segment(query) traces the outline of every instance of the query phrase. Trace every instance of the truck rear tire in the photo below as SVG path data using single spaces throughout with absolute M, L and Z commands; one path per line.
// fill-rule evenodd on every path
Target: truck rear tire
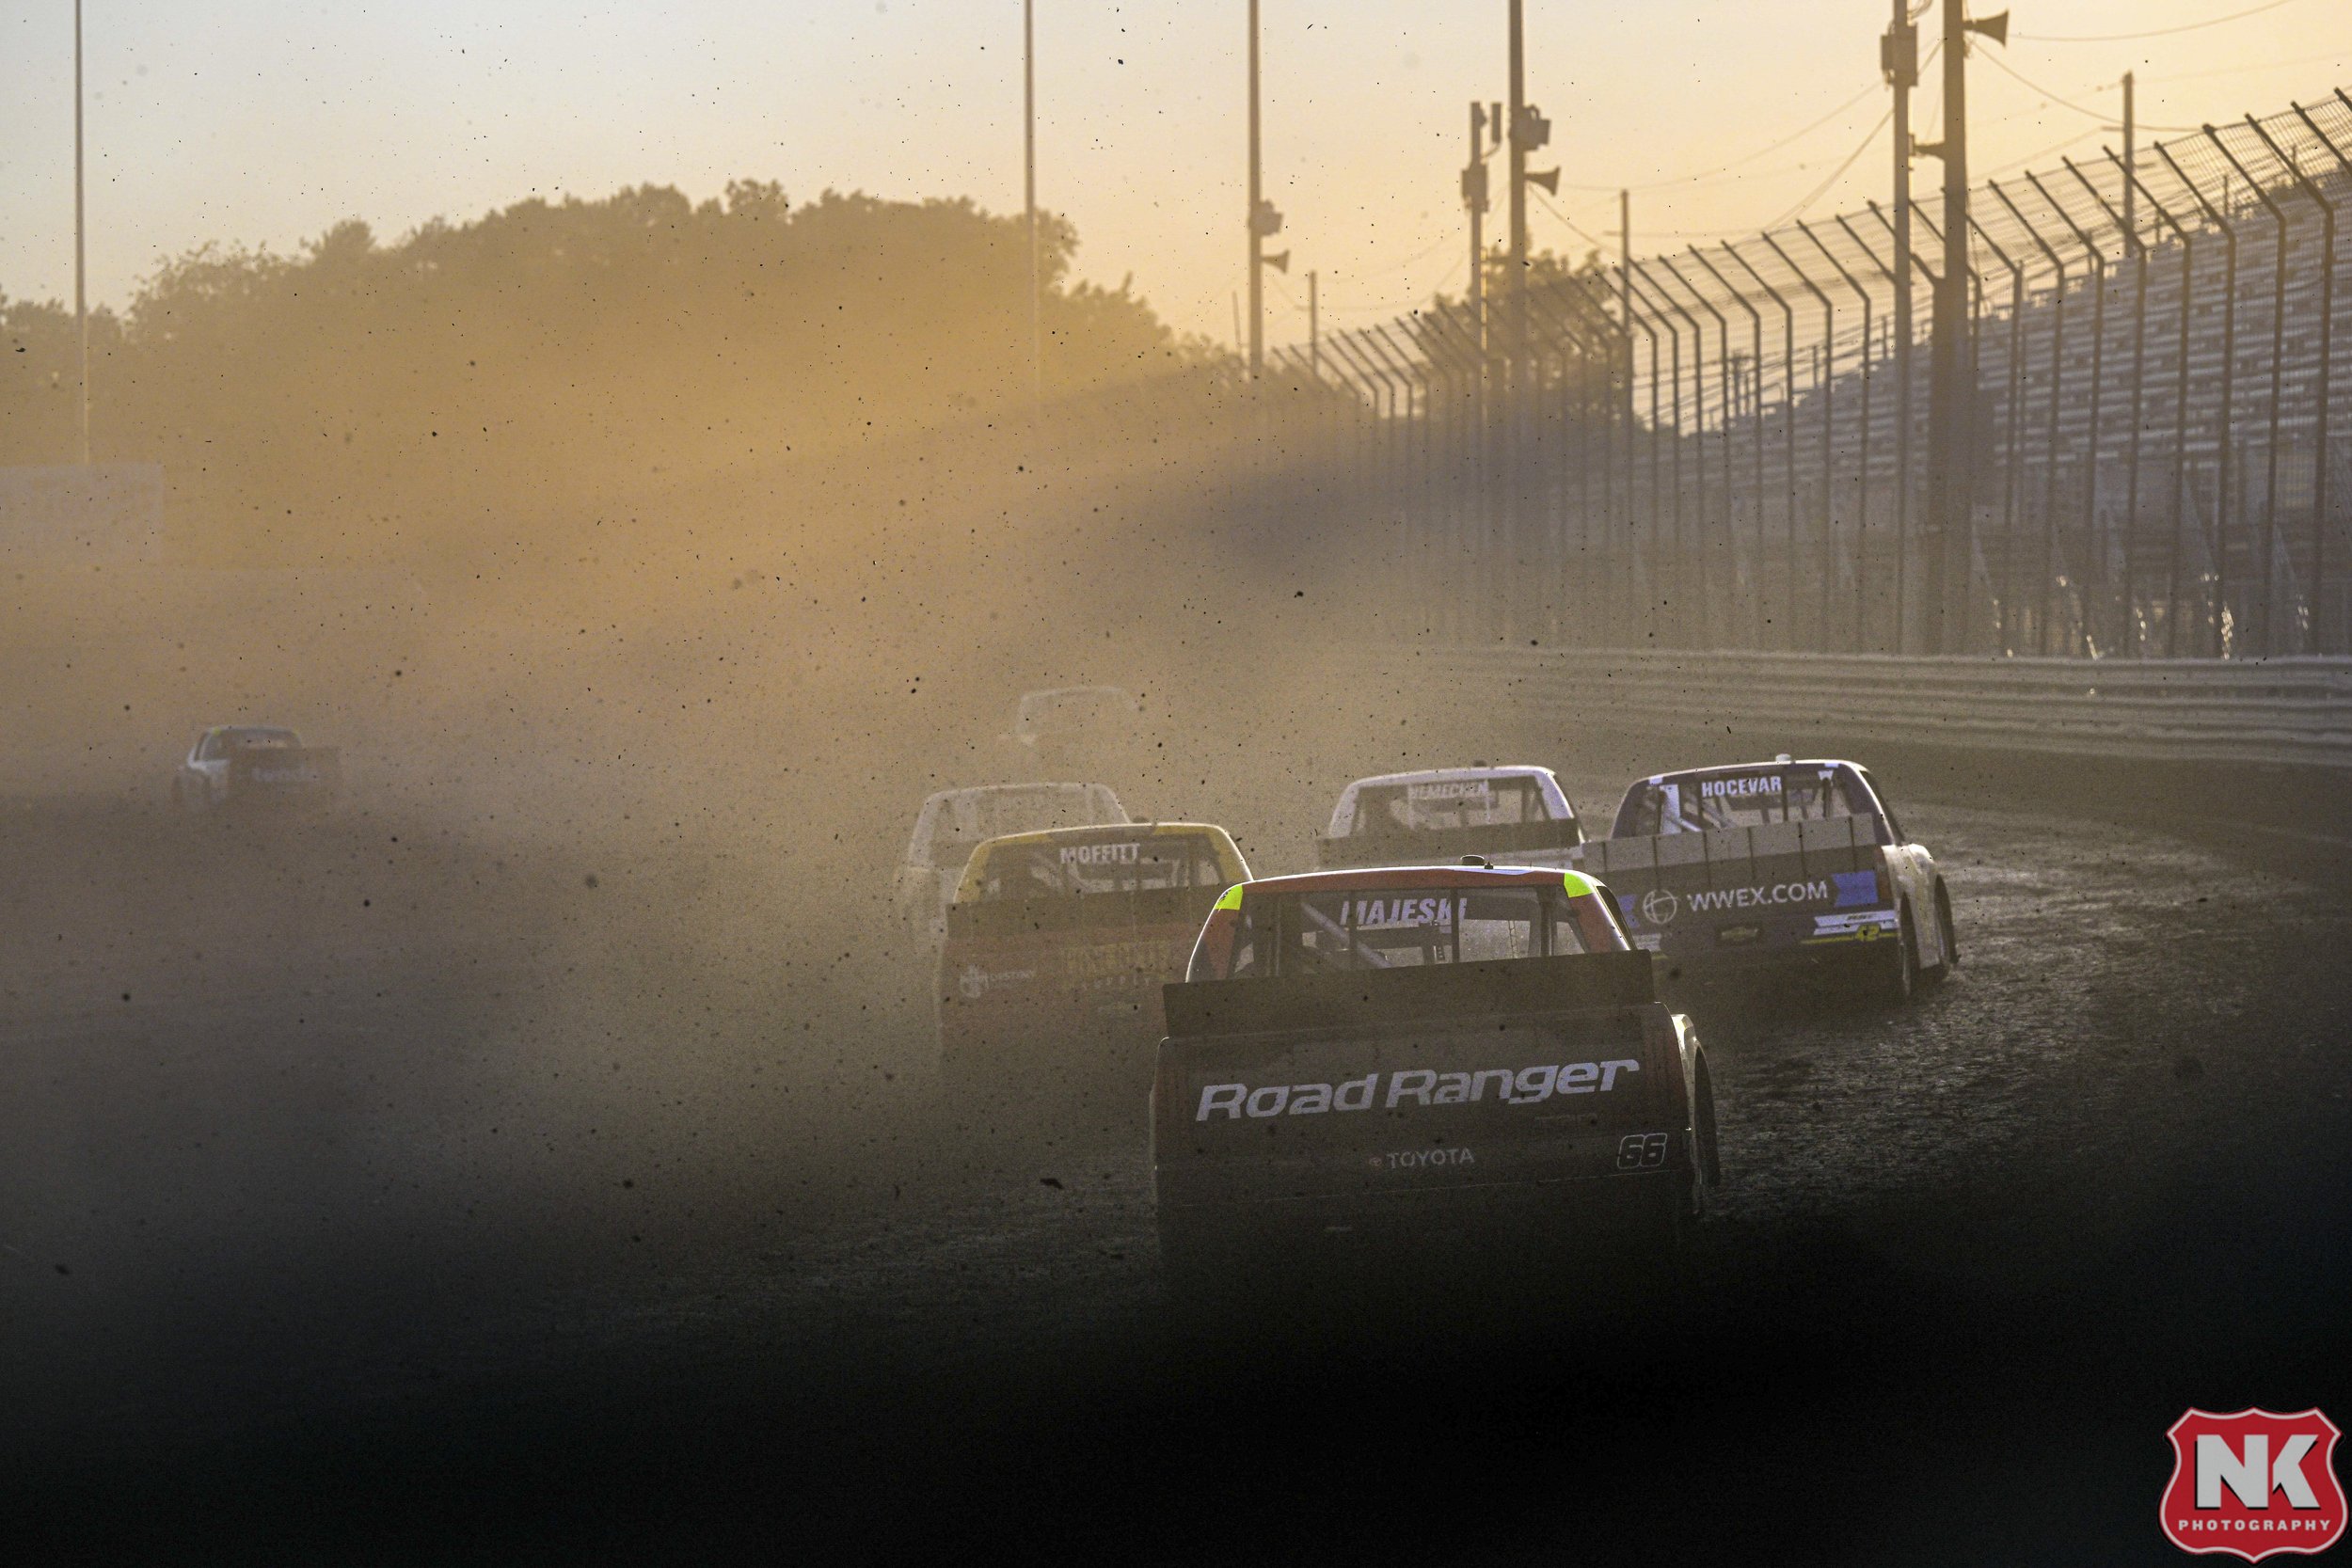
M 1948 894 L 1944 884 L 1939 880 L 1934 889 L 1934 902 L 1938 934 L 1939 963 L 1923 973 L 1931 983 L 1943 981 L 1959 965 L 1960 959 Z
M 1899 907 L 1898 928 L 1892 949 L 1881 961 L 1873 1000 L 1885 1007 L 1902 1007 L 1913 1002 L 1920 987 L 1921 977 L 1915 930 L 1910 907 L 1906 901 Z

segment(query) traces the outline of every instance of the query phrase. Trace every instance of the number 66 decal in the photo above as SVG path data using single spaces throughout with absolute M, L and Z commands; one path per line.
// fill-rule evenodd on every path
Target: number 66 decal
M 1655 1167 L 1664 1164 L 1670 1134 L 1663 1132 L 1628 1134 L 1622 1138 L 1617 1150 L 1616 1168 L 1622 1170 Z

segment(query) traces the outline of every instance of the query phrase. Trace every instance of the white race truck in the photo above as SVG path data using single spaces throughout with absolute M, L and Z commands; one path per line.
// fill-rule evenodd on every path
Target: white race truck
M 340 754 L 335 749 L 305 747 L 295 731 L 278 726 L 212 726 L 201 733 L 174 774 L 169 790 L 174 806 L 187 812 L 322 805 L 331 800 L 341 787 Z
M 1358 780 L 1342 792 L 1326 832 L 1317 840 L 1318 864 L 1324 869 L 1453 863 L 1472 855 L 1495 864 L 1567 868 L 1583 836 L 1575 811 L 1551 769 L 1530 766 L 1481 766 L 1396 773 Z

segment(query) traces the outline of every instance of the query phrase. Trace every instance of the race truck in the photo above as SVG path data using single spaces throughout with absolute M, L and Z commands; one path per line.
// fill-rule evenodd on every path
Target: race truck
M 1046 774 L 1080 772 L 1101 777 L 1140 761 L 1145 734 L 1142 705 L 1131 692 L 1115 686 L 1058 688 L 1029 692 L 1017 699 L 1010 731 L 998 737 L 1011 766 Z
M 1470 854 L 1502 864 L 1567 867 L 1582 835 L 1574 809 L 1550 768 L 1524 766 L 1481 766 L 1391 774 L 1358 780 L 1342 791 L 1326 832 L 1317 841 L 1317 863 L 1326 869 L 1451 862 Z
M 170 796 L 174 807 L 192 812 L 264 807 L 318 806 L 332 800 L 341 784 L 340 756 L 336 749 L 305 747 L 294 730 L 269 726 L 214 726 L 200 733 L 171 780 Z
M 1620 806 L 1609 837 L 1581 847 L 1578 863 L 1610 883 L 1635 942 L 1665 959 L 1669 977 L 1697 979 L 1776 978 L 1836 985 L 1899 1005 L 1959 961 L 1948 893 L 1928 849 L 1907 839 L 1865 768 L 1841 760 L 1794 760 L 1785 754 L 1771 762 L 1668 772 L 1634 783 Z
M 1720 1178 L 1709 1071 L 1694 1027 L 1657 1001 L 1650 956 L 1634 948 L 1603 883 L 1576 871 L 1455 865 L 1321 872 L 1246 882 L 1221 896 L 1201 931 L 1183 982 L 1168 986 L 1152 1111 L 1153 1175 L 1163 1261 L 1175 1293 L 1215 1289 L 1230 1275 L 1467 1242 L 1493 1257 L 1545 1256 L 1627 1235 L 1682 1239 Z
M 1083 825 L 1124 823 L 1131 819 L 1111 789 L 1101 784 L 1033 783 L 966 787 L 935 792 L 923 800 L 908 847 L 896 874 L 896 894 L 901 921 L 923 963 L 930 963 L 945 935 L 946 911 L 953 899 L 975 847 L 987 839 L 1013 833 Z
M 1162 1032 L 1161 988 L 1182 975 L 1205 916 L 1223 891 L 1249 877 L 1239 849 L 1224 828 L 1200 823 L 1160 822 L 1015 834 L 989 840 L 974 851 L 948 917 L 937 974 L 942 1078 L 959 1103 L 977 1116 L 1003 1107 L 1123 1104 L 1128 1135 L 1140 1134 L 1151 1073 L 1150 1043 Z

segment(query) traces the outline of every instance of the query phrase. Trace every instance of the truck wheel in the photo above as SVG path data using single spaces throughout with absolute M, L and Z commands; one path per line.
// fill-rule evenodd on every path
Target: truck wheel
M 1705 1186 L 1709 1189 L 1720 1185 L 1722 1175 L 1711 1076 L 1703 1053 L 1696 1064 L 1696 1102 L 1693 1108 L 1693 1128 L 1698 1167 Z
M 1910 907 L 1906 901 L 1899 907 L 1899 926 L 1893 950 L 1883 960 L 1877 999 L 1884 1006 L 1899 1007 L 1909 1005 L 1915 996 L 1921 983 L 1916 937 Z
M 1959 965 L 1960 959 L 1948 894 L 1945 884 L 1939 879 L 1934 892 L 1935 912 L 1938 928 L 1940 962 L 1925 973 L 1930 981 L 1942 981 Z

